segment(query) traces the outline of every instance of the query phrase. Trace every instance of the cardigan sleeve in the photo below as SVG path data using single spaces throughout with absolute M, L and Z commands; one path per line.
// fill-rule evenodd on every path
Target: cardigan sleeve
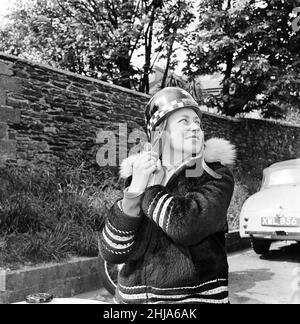
M 100 233 L 99 242 L 99 252 L 103 259 L 111 263 L 116 264 L 120 264 L 126 262 L 133 250 L 136 239 L 136 234 L 143 217 L 139 216 L 135 217 L 128 215 L 123 211 L 122 204 L 122 199 L 114 203 L 114 204 L 111 208 L 107 217 L 105 220 L 104 225 Z M 137 199 L 140 197 L 133 197 Z M 124 195 L 126 194 L 124 191 Z
M 193 191 L 188 193 L 184 196 L 174 195 L 165 187 L 161 185 L 157 185 L 147 188 L 142 199 L 142 208 L 145 215 L 151 219 L 176 243 L 180 245 L 187 246 L 195 245 L 207 237 L 221 231 L 226 227 L 227 221 L 227 211 L 232 197 L 234 186 L 234 182 L 232 174 L 227 167 L 222 166 L 216 171 L 222 176 L 221 180 L 210 177 L 206 183 L 200 185 Z
M 140 205 L 143 193 L 144 192 L 138 193 L 133 193 L 128 191 L 129 187 L 128 187 L 123 191 L 124 195 L 122 202 L 121 200 L 120 206 L 123 211 L 126 215 L 135 217 L 139 217 L 140 211 Z

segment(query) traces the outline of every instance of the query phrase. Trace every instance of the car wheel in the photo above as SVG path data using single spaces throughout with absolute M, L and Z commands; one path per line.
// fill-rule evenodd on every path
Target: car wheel
M 268 253 L 272 242 L 270 240 L 256 239 L 251 239 L 251 241 L 252 247 L 255 252 L 255 253 L 260 255 Z

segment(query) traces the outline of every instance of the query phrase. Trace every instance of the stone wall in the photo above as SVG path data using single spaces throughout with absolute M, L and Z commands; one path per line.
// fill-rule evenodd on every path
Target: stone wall
M 96 164 L 96 153 L 103 143 L 97 145 L 97 135 L 100 130 L 114 130 L 118 136 L 119 124 L 127 123 L 129 132 L 134 129 L 142 129 L 143 120 L 142 111 L 144 104 L 148 100 L 148 96 L 92 79 L 83 77 L 70 73 L 33 64 L 14 57 L 4 55 L 0 53 L 0 144 L 1 164 L 15 164 L 23 166 L 29 163 L 36 165 L 43 164 L 56 164 L 62 161 L 72 162 L 76 160 L 84 160 L 91 164 Z
M 119 124 L 127 123 L 128 129 L 128 134 L 135 129 L 144 130 L 143 110 L 149 96 L 96 80 L 60 70 L 31 63 L 18 58 L 0 53 L 0 165 L 16 164 L 22 166 L 29 163 L 36 165 L 44 164 L 49 165 L 57 165 L 63 161 L 70 163 L 77 161 L 84 161 L 89 165 L 98 167 L 96 163 L 96 154 L 103 144 L 98 142 L 97 135 L 100 130 L 113 130 L 118 138 Z M 256 170 L 259 174 L 262 168 L 274 162 L 286 159 L 300 157 L 300 127 L 292 126 L 286 124 L 261 120 L 226 118 L 204 113 L 203 122 L 207 139 L 213 136 L 224 137 L 231 141 L 238 147 L 238 161 L 237 166 L 247 170 Z M 126 134 L 122 137 L 126 144 Z
M 237 167 L 256 175 L 262 175 L 261 170 L 273 163 L 289 159 L 300 158 L 300 126 L 294 126 L 286 123 L 266 120 L 247 119 L 223 118 L 210 114 L 205 114 L 204 123 L 204 127 L 209 138 L 216 135 L 228 139 L 236 145 L 238 152 Z
M 57 297 L 69 297 L 89 291 L 93 291 L 103 287 L 100 266 L 101 259 L 96 257 L 92 258 L 83 258 L 72 258 L 74 259 L 61 263 L 56 263 L 39 265 L 32 267 L 27 266 L 19 270 L 0 270 L 0 304 L 6 304 L 25 301 L 26 296 L 42 292 L 50 293 Z

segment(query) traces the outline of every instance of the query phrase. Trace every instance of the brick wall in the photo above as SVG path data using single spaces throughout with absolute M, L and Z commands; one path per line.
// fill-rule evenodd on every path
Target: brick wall
M 113 130 L 118 135 L 119 123 L 128 123 L 128 134 L 135 129 L 144 130 L 143 110 L 149 96 L 96 80 L 56 69 L 35 64 L 10 56 L 0 53 L 0 166 L 11 164 L 23 165 L 30 164 L 38 165 L 42 164 L 55 165 L 64 161 L 71 163 L 75 161 L 83 161 L 92 166 L 96 166 L 96 155 L 99 149 L 104 144 L 97 143 L 97 135 L 100 130 Z M 204 113 L 203 122 L 207 139 L 213 136 L 224 137 L 231 141 L 238 147 L 238 166 L 261 174 L 261 169 L 274 162 L 286 159 L 300 157 L 300 127 L 292 126 L 286 124 L 262 120 L 240 119 L 219 117 L 212 114 Z

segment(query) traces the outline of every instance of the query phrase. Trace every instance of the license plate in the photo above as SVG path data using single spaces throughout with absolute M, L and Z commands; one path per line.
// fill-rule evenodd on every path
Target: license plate
M 300 227 L 300 220 L 299 218 L 291 217 L 280 217 L 282 218 L 276 217 L 262 217 L 261 220 L 261 225 L 264 226 L 284 227 Z

